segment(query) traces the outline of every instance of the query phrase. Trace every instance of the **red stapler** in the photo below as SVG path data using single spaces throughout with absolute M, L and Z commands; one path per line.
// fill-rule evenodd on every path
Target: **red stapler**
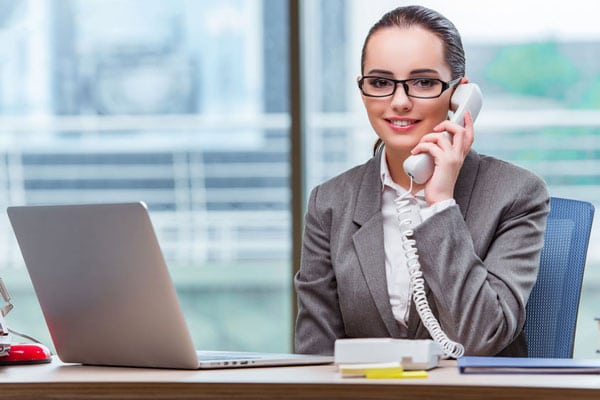
M 11 344 L 7 355 L 0 357 L 0 365 L 15 365 L 30 364 L 49 363 L 52 359 L 51 353 L 47 347 L 41 344 L 33 343 L 25 343 L 23 344 Z

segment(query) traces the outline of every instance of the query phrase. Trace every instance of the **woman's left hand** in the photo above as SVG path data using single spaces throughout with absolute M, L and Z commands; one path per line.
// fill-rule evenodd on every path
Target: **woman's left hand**
M 425 183 L 425 198 L 428 204 L 432 205 L 443 200 L 454 198 L 454 188 L 464 160 L 470 149 L 474 140 L 473 120 L 470 112 L 466 112 L 464 116 L 464 127 L 461 126 L 448 120 L 443 121 L 434 128 L 434 132 L 423 136 L 420 142 L 412 151 L 413 154 L 424 152 L 428 153 L 432 156 L 435 165 L 433 174 L 429 181 Z M 445 135 L 444 131 L 449 133 L 452 139 Z

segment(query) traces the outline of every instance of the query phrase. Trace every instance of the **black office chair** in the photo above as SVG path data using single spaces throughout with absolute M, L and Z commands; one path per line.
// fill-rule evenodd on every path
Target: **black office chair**
M 569 199 L 551 197 L 550 202 L 550 211 L 547 222 L 544 247 L 542 251 L 538 279 L 531 293 L 526 311 L 525 331 L 528 341 L 528 357 L 571 358 L 573 353 L 577 316 L 584 270 L 594 211 L 594 207 L 591 203 Z

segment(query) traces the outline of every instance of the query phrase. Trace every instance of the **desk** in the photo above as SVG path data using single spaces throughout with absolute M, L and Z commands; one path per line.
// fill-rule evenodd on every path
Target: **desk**
M 454 361 L 443 361 L 440 367 L 430 371 L 428 378 L 405 380 L 374 380 L 341 378 L 333 365 L 315 366 L 192 371 L 83 366 L 63 363 L 56 360 L 50 364 L 23 366 L 0 367 L 0 399 L 78 399 L 82 398 L 125 399 L 274 399 L 405 399 L 500 399 L 600 399 L 600 375 L 459 375 Z

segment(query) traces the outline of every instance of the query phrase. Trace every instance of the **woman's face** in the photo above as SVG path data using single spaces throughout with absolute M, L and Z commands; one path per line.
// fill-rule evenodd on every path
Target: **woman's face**
M 392 27 L 378 30 L 368 39 L 365 56 L 363 76 L 372 75 L 396 79 L 423 78 L 438 78 L 447 83 L 452 79 L 450 67 L 444 61 L 444 46 L 442 40 L 429 31 L 419 27 L 402 28 Z M 419 142 L 422 136 L 433 131 L 433 128 L 447 117 L 452 89 L 445 90 L 439 98 L 423 99 L 408 97 L 400 83 L 393 96 L 378 98 L 362 96 L 371 125 L 386 145 L 387 151 L 399 152 L 407 156 L 409 151 Z

